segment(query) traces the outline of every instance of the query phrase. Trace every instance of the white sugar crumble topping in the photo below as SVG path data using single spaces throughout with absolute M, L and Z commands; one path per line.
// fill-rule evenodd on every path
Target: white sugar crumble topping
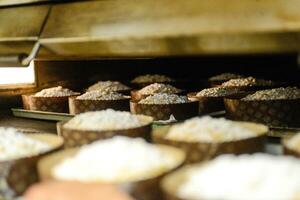
M 15 159 L 26 157 L 28 157 L 39 154 L 46 151 L 50 149 L 50 146 L 46 143 L 33 139 L 13 128 L 10 128 L 0 127 L 0 161 L 10 160 Z
M 182 141 L 193 142 L 197 141 L 204 142 L 222 142 L 238 140 L 254 137 L 259 134 L 251 129 L 242 126 L 237 123 L 230 120 L 227 120 L 223 118 L 214 118 L 207 116 L 201 118 L 197 117 L 187 120 L 184 122 L 179 124 L 173 125 L 167 133 L 166 138 L 173 140 Z
M 136 115 L 129 113 L 131 112 L 120 111 L 116 111 L 112 109 L 107 109 L 100 111 L 88 112 L 77 115 L 66 123 L 64 126 L 65 128 L 81 130 L 93 130 L 97 131 L 116 130 L 135 128 L 138 127 L 143 126 L 149 123 L 150 122 L 140 118 L 144 115 Z
M 174 94 L 173 94 L 160 93 L 156 94 L 149 96 L 144 99 L 141 100 L 137 103 L 142 104 L 176 104 L 185 103 L 189 102 L 188 98 L 185 96 L 181 96 Z
M 79 95 L 79 93 L 75 92 L 72 91 L 72 90 L 65 88 L 62 87 L 62 86 L 59 86 L 55 87 L 44 89 L 39 92 L 34 94 L 35 97 L 63 97 L 68 96 Z
M 145 87 L 138 91 L 140 94 L 145 95 L 150 95 L 158 93 L 165 93 L 170 94 L 179 93 L 183 90 L 181 90 L 171 85 L 167 84 L 158 83 L 154 83 Z
M 285 87 L 287 88 L 280 87 L 282 88 L 277 88 L 273 89 L 265 90 L 258 91 L 253 94 L 249 95 L 242 99 L 243 100 L 276 100 L 295 99 L 300 99 L 300 89 L 296 87 Z
M 196 96 L 199 97 L 225 97 L 231 95 L 236 94 L 240 91 L 239 90 L 234 88 L 218 87 L 213 87 L 215 88 L 210 88 L 204 89 L 197 93 Z
M 237 156 L 229 155 L 221 156 L 206 164 L 196 166 L 190 169 L 186 175 L 186 180 L 179 186 L 177 193 L 181 198 L 194 200 L 207 199 L 238 200 L 242 199 L 247 200 L 263 200 L 268 199 L 279 200 L 283 199 L 288 200 L 300 199 L 300 178 L 300 161 L 296 158 L 284 156 L 276 156 L 264 154 L 256 154 L 254 155 L 247 155 Z
M 224 73 L 214 76 L 210 77 L 209 80 L 212 81 L 217 81 L 228 80 L 232 79 L 243 78 L 243 76 L 238 74 L 230 73 Z
M 140 180 L 150 175 L 156 175 L 176 165 L 177 160 L 172 155 L 162 152 L 158 147 L 151 144 L 140 138 L 132 138 L 117 136 L 114 138 L 95 142 L 89 145 L 82 147 L 77 154 L 70 158 L 66 159 L 55 167 L 52 172 L 55 177 L 61 180 L 95 181 L 101 181 L 105 182 L 116 183 Z
M 97 90 L 93 91 L 87 92 L 77 97 L 76 98 L 76 99 L 83 100 L 117 100 L 124 99 L 128 98 L 128 97 L 122 94 L 116 92 L 112 92 Z
M 269 80 L 257 79 L 253 77 L 246 77 L 248 78 L 244 78 L 232 79 L 228 81 L 223 83 L 222 86 L 225 87 L 235 87 L 252 86 L 271 86 L 275 84 L 273 82 Z
M 164 75 L 154 74 L 145 74 L 147 75 L 142 75 L 137 77 L 132 80 L 132 83 L 150 83 L 161 82 L 159 83 L 167 82 L 171 82 L 175 81 L 173 79 L 169 77 Z
M 297 133 L 297 134 L 287 140 L 286 144 L 288 148 L 298 152 L 300 152 L 300 133 Z
M 127 90 L 131 89 L 127 86 L 123 84 L 118 81 L 99 81 L 88 88 L 87 91 L 100 90 L 105 90 L 111 92 L 115 92 Z

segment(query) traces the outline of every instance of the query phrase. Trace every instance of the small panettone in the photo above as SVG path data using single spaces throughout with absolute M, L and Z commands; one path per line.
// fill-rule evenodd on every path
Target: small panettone
M 72 96 L 76 96 L 80 94 L 81 93 L 74 92 L 71 90 L 58 86 L 59 87 L 54 87 L 41 90 L 41 91 L 34 94 L 26 95 L 22 95 L 23 104 L 25 109 L 27 109 L 37 111 L 45 111 L 52 112 L 67 113 L 69 112 L 68 105 L 68 98 Z

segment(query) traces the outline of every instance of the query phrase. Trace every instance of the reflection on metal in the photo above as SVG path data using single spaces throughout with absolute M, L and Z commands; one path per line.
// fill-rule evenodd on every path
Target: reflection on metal
M 254 53 L 293 52 L 300 50 L 300 14 L 299 10 L 300 0 L 289 0 L 289 4 L 284 0 L 266 0 L 262 1 L 244 0 L 200 0 L 162 0 L 158 1 L 148 0 L 125 0 L 107 0 L 105 1 L 90 1 L 65 4 L 60 4 L 53 6 L 40 40 L 43 46 L 62 56 L 159 56 L 205 54 L 231 54 Z

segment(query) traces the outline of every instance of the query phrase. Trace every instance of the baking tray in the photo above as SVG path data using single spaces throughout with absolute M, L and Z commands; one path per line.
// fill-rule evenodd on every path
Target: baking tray
M 48 112 L 42 111 L 34 111 L 17 108 L 12 108 L 11 110 L 13 115 L 16 117 L 27 118 L 44 120 L 55 121 L 65 121 L 71 119 L 74 115 L 69 114 L 65 113 Z
M 73 117 L 75 116 L 75 115 L 64 113 L 49 112 L 41 111 L 34 111 L 18 108 L 11 108 L 11 109 L 13 116 L 17 117 L 35 119 L 45 120 L 54 121 L 65 121 L 69 120 Z M 154 121 L 153 124 L 153 126 L 157 126 L 170 125 L 170 124 L 178 122 L 178 121 L 165 122 L 161 121 Z

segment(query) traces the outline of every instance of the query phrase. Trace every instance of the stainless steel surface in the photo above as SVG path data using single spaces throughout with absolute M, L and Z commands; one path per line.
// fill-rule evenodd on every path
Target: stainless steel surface
M 20 63 L 22 63 L 22 61 L 26 55 L 0 55 L 0 66 L 11 67 L 17 67 L 24 66 Z
M 45 5 L 43 6 L 26 6 L 20 7 L 0 8 L 0 41 L 36 41 L 38 38 L 42 28 L 44 22 L 49 10 L 50 6 Z
M 125 4 L 123 0 L 109 0 L 105 1 L 93 1 L 54 5 L 42 34 L 41 43 L 55 53 L 66 57 L 79 56 L 83 57 L 96 56 L 162 56 L 177 55 L 222 54 L 264 53 L 279 52 L 297 52 L 300 48 L 300 13 L 298 9 L 300 5 L 300 0 L 290 0 L 287 4 L 286 0 L 266 0 L 262 1 L 244 0 L 201 0 L 163 0 L 159 1 L 147 0 L 127 0 Z
M 25 54 L 11 55 L 0 55 L 0 68 L 1 66 L 6 67 L 25 67 L 29 66 L 30 62 L 35 58 L 40 48 L 40 45 L 37 41 L 33 46 L 33 47 L 29 55 Z
M 37 53 L 39 48 L 39 44 L 37 42 L 41 31 L 50 8 L 47 4 L 42 6 L 30 6 L 18 7 L 0 8 L 0 67 L 3 66 L 4 67 L 11 66 L 15 67 L 20 66 L 27 66 Z
M 37 119 L 55 121 L 63 121 L 71 119 L 74 116 L 69 114 L 63 113 L 45 112 L 43 111 L 33 111 L 21 109 L 15 108 L 11 108 L 12 112 L 15 117 L 20 117 L 24 118 Z

